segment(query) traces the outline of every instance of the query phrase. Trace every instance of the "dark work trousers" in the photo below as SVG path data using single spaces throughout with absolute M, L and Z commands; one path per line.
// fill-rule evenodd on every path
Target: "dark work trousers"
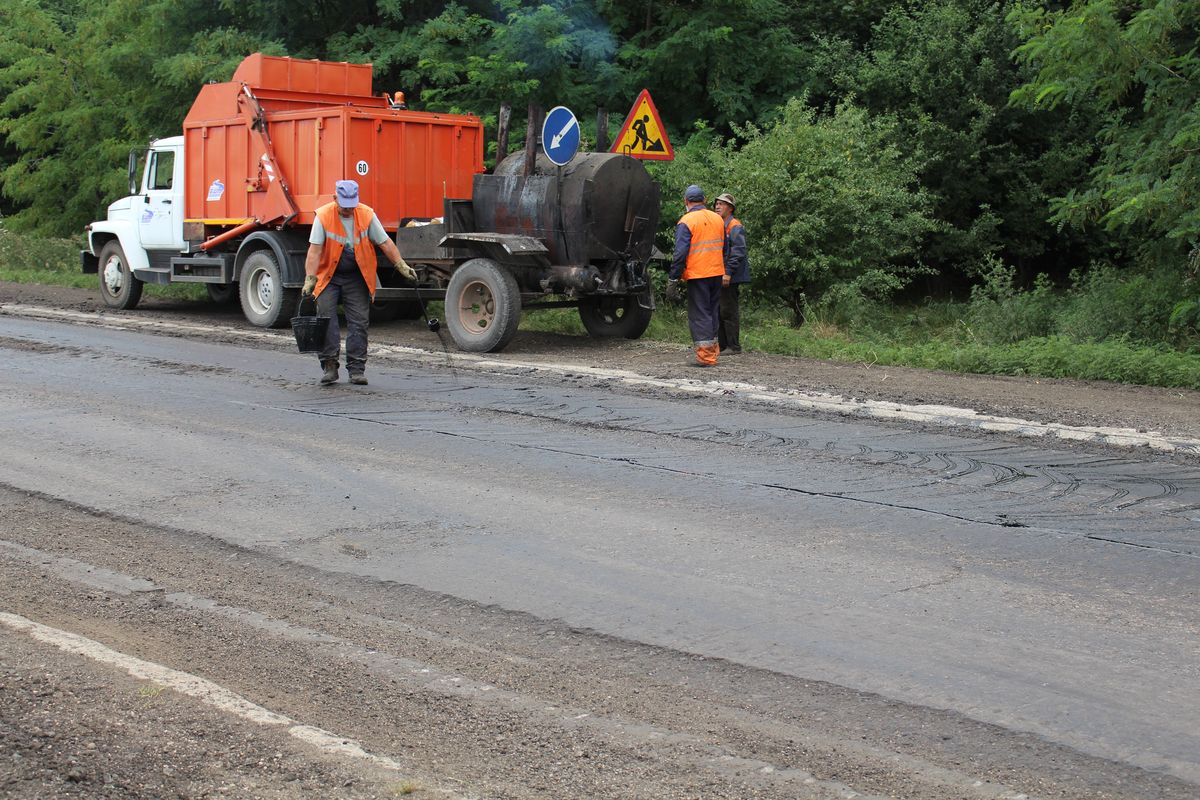
M 740 336 L 739 284 L 731 283 L 730 285 L 722 287 L 720 294 L 720 322 L 718 330 L 718 337 L 720 348 L 723 352 L 727 348 L 737 351 L 741 351 Z
M 346 365 L 349 373 L 364 372 L 367 354 L 369 315 L 371 298 L 367 285 L 352 255 L 347 259 L 345 251 L 330 282 L 317 298 L 318 315 L 331 317 L 324 346 L 319 355 L 321 362 L 337 361 L 340 349 L 340 329 L 337 311 L 339 302 L 343 306 L 348 330 L 346 338 Z
M 699 345 L 716 344 L 718 335 L 720 292 L 723 278 L 719 275 L 714 277 L 688 279 L 687 284 L 688 316 L 689 329 L 694 343 Z

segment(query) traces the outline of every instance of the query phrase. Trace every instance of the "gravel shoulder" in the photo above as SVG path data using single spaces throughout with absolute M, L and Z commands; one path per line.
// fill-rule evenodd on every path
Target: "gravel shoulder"
M 782 356 L 751 352 L 722 358 L 716 369 L 700 371 L 690 366 L 689 352 L 684 346 L 648 341 L 602 340 L 521 330 L 507 349 L 493 359 L 545 363 L 576 363 L 584 366 L 628 370 L 656 378 L 716 380 L 747 383 L 781 391 L 820 392 L 852 399 L 965 408 L 992 415 L 1076 426 L 1116 427 L 1180 437 L 1200 438 L 1200 391 L 1137 386 L 1105 382 L 962 374 L 919 369 Z M 233 328 L 249 327 L 236 305 L 221 307 L 211 303 L 168 300 L 147 293 L 136 311 L 108 313 Z M 0 282 L 0 304 L 15 303 L 91 312 L 105 310 L 96 290 Z M 443 345 L 418 320 L 372 325 L 372 343 L 406 345 L 439 351 Z

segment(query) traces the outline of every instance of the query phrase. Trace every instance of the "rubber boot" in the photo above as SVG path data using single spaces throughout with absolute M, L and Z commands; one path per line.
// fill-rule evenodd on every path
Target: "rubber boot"
M 329 385 L 337 382 L 339 375 L 339 362 L 335 360 L 331 360 L 322 362 L 324 372 L 320 380 L 320 385 Z
M 694 365 L 698 367 L 708 367 L 715 366 L 717 362 L 719 351 L 719 345 L 714 339 L 713 341 L 699 342 L 695 343 L 695 350 L 696 358 Z

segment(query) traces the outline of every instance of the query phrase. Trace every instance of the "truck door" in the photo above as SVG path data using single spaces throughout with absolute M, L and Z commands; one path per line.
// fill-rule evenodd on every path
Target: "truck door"
M 149 152 L 143 184 L 143 202 L 138 211 L 140 241 L 145 249 L 166 249 L 179 251 L 183 250 L 182 225 L 183 204 L 182 165 L 181 151 L 176 149 L 156 149 Z

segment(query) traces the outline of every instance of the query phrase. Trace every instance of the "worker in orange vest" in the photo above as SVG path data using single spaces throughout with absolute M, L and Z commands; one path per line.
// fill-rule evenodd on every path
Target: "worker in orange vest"
M 376 286 L 377 263 L 375 249 L 376 244 L 393 265 L 405 278 L 415 281 L 416 273 L 405 261 L 371 208 L 359 202 L 359 186 L 355 180 L 338 180 L 335 185 L 335 201 L 317 208 L 305 264 L 306 277 L 302 290 L 303 297 L 316 296 L 318 315 L 330 317 L 325 344 L 319 354 L 323 372 L 320 384 L 327 385 L 338 382 L 341 339 L 337 310 L 339 302 L 343 307 L 347 323 L 346 362 L 350 383 L 360 385 L 368 384 L 365 374 L 370 305 Z
M 678 299 L 680 279 L 687 282 L 688 321 L 695 348 L 695 366 L 707 367 L 716 365 L 719 351 L 718 335 L 720 294 L 725 273 L 724 254 L 725 229 L 724 222 L 720 216 L 706 207 L 704 193 L 698 185 L 689 185 L 684 194 L 685 213 L 677 223 L 674 256 L 668 275 L 667 300 Z

